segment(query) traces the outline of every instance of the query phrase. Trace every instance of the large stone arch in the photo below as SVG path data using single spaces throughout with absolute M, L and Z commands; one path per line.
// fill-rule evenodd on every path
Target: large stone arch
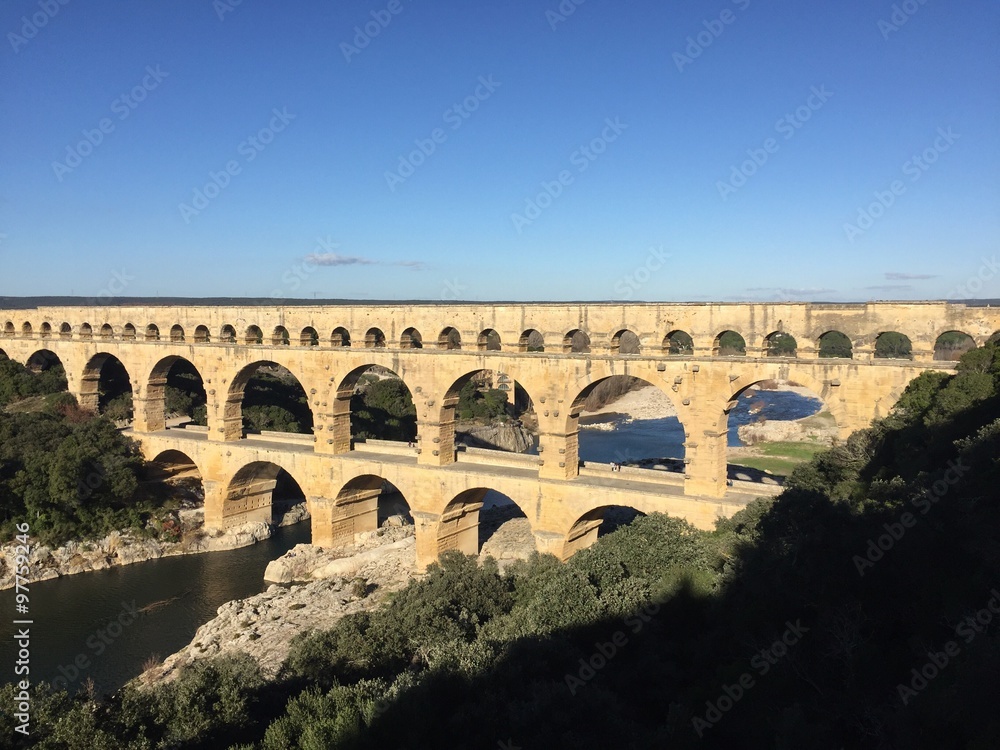
M 839 330 L 832 329 L 825 331 L 817 337 L 815 345 L 817 357 L 823 359 L 853 359 L 853 342 L 847 334 Z
M 487 493 L 491 491 L 491 487 L 472 487 L 464 490 L 451 499 L 440 514 L 434 532 L 435 558 L 449 550 L 455 550 L 468 555 L 478 555 L 487 540 L 480 530 L 481 513 Z M 520 516 L 526 518 L 534 533 L 534 527 L 530 520 L 516 500 L 505 495 L 521 512 Z
M 388 515 L 394 515 L 402 504 L 408 517 L 410 505 L 401 491 L 381 476 L 374 474 L 362 474 L 346 481 L 332 500 L 317 501 L 313 503 L 312 538 L 317 546 L 330 547 L 346 545 L 352 542 L 356 534 L 376 530 Z
M 527 396 L 530 404 L 534 403 L 530 392 L 525 389 L 522 383 L 511 377 L 511 373 L 490 368 L 478 368 L 464 373 L 454 380 L 438 401 L 440 405 L 438 412 L 438 430 L 436 438 L 430 446 L 422 445 L 423 450 L 429 449 L 433 455 L 439 458 L 435 463 L 446 464 L 453 463 L 455 459 L 455 426 L 457 417 L 456 412 L 462 390 L 470 381 L 484 373 L 491 373 L 495 375 L 493 387 L 507 394 L 509 406 L 516 407 L 516 390 L 519 386 Z
M 219 525 L 223 530 L 248 523 L 272 523 L 273 515 L 274 492 L 280 481 L 286 477 L 297 489 L 302 498 L 306 497 L 302 483 L 283 467 L 271 461 L 254 461 L 243 466 L 228 480 L 222 502 Z
M 168 464 L 178 470 L 192 469 L 197 472 L 199 481 L 205 482 L 206 474 L 204 468 L 200 465 L 195 457 L 199 453 L 195 452 L 191 453 L 175 449 L 168 449 L 160 451 L 148 463 Z
M 589 353 L 591 350 L 591 338 L 584 330 L 577 328 L 569 331 L 563 336 L 563 353 Z
M 667 382 L 655 373 L 639 369 L 631 369 L 625 373 L 607 372 L 593 375 L 575 385 L 570 395 L 575 392 L 565 417 L 565 429 L 567 437 L 564 456 L 559 457 L 559 461 L 564 461 L 567 474 L 571 476 L 576 474 L 581 461 L 579 441 L 580 428 L 579 420 L 587 399 L 599 385 L 613 377 L 624 375 L 636 378 L 657 389 L 668 400 L 684 434 L 683 448 L 684 452 L 680 460 L 686 456 L 689 434 L 685 422 L 685 414 L 681 409 L 682 401 Z M 617 456 L 616 463 L 625 463 L 628 455 Z M 552 460 L 547 455 L 545 460 Z
M 630 510 L 634 514 L 632 518 L 646 514 L 636 509 L 613 505 L 603 505 L 586 512 L 576 520 L 566 532 L 560 559 L 564 561 L 580 550 L 590 547 L 600 537 L 617 527 L 624 519 L 611 518 L 617 511 Z
M 940 331 L 933 339 L 933 359 L 939 361 L 956 361 L 966 352 L 976 347 L 976 340 L 967 332 L 950 329 Z
M 326 429 L 330 434 L 320 438 L 325 445 L 320 449 L 324 452 L 337 454 L 350 452 L 353 448 L 352 421 L 352 410 L 351 401 L 361 378 L 374 367 L 384 367 L 402 382 L 413 399 L 413 390 L 402 375 L 379 363 L 369 362 L 352 369 L 337 382 L 330 400 L 330 412 Z
M 222 422 L 222 439 L 228 441 L 244 439 L 243 418 L 243 402 L 247 385 L 260 369 L 266 367 L 278 367 L 288 372 L 306 396 L 306 405 L 309 411 L 314 429 L 318 422 L 313 400 L 309 398 L 310 391 L 306 386 L 307 381 L 292 363 L 281 359 L 274 358 L 254 361 L 242 367 L 231 382 L 223 405 Z M 210 420 L 212 415 L 210 410 L 209 416 Z
M 146 431 L 156 431 L 166 429 L 166 388 L 169 373 L 174 366 L 180 363 L 186 363 L 201 379 L 202 388 L 206 387 L 204 374 L 190 359 L 177 355 L 169 355 L 159 360 L 152 368 L 145 381 L 144 398 L 136 403 L 137 413 L 137 421 L 144 423 Z
M 97 413 L 103 408 L 101 388 L 102 376 L 108 363 L 117 363 L 114 367 L 120 366 L 128 382 L 129 392 L 134 395 L 137 389 L 135 381 L 128 367 L 116 356 L 108 352 L 99 352 L 89 358 L 83 368 L 79 383 L 79 392 L 76 394 L 81 407 Z

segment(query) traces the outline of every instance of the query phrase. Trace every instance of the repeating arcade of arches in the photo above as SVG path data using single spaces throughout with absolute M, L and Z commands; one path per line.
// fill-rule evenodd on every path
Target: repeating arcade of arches
M 96 329 L 90 323 L 83 323 L 76 330 L 77 339 L 168 341 L 175 343 L 191 341 L 197 344 L 219 343 L 226 344 L 292 346 L 293 335 L 285 326 L 276 326 L 268 336 L 258 325 L 250 325 L 240 334 L 233 325 L 223 325 L 215 335 L 204 325 L 197 326 L 191 335 L 178 323 L 162 334 L 157 324 L 149 324 L 141 330 L 129 322 L 117 332 L 107 322 Z M 325 342 L 315 327 L 307 326 L 299 332 L 295 343 L 302 347 L 317 347 L 325 344 L 332 347 L 388 348 L 390 344 L 382 330 L 375 327 L 368 329 L 360 341 L 355 342 L 346 327 L 334 328 Z M 975 340 L 967 333 L 952 330 L 942 333 L 935 343 L 935 358 L 949 360 L 975 346 Z M 815 342 L 818 357 L 853 358 L 853 345 L 849 337 L 839 331 L 831 330 L 821 335 Z M 776 331 L 766 337 L 762 354 L 767 357 L 794 358 L 798 353 L 798 343 L 792 335 Z M 616 354 L 648 354 L 651 348 L 629 329 L 622 329 L 613 334 L 610 340 L 609 351 Z M 694 350 L 692 337 L 684 331 L 674 330 L 666 334 L 658 344 L 659 353 L 674 356 L 691 356 Z M 725 330 L 715 337 L 712 352 L 714 356 L 744 356 L 747 352 L 745 339 L 737 331 Z M 592 350 L 589 333 L 574 328 L 562 336 L 557 351 L 564 353 L 588 353 Z M 73 339 L 74 331 L 69 323 L 63 322 L 57 331 L 46 321 L 36 334 L 30 322 L 23 322 L 20 332 L 21 337 Z M 537 329 L 528 329 L 520 335 L 517 345 L 520 352 L 551 352 L 551 345 Z M 896 331 L 881 332 L 876 339 L 875 356 L 894 356 L 881 353 L 879 342 L 895 341 L 894 351 L 902 358 L 907 358 L 911 345 L 910 338 Z M 458 329 L 448 326 L 439 333 L 433 347 L 437 349 L 458 350 L 465 348 Z M 494 329 L 485 329 L 478 335 L 473 348 L 480 351 L 500 351 L 502 339 Z M 409 327 L 404 330 L 395 346 L 401 349 L 425 349 L 424 339 L 416 328 Z M 3 337 L 12 338 L 19 334 L 13 321 L 6 321 L 3 331 Z M 988 340 L 1000 340 L 1000 330 Z
M 258 480 L 269 481 L 267 493 L 273 491 L 275 482 L 280 474 L 287 474 L 297 491 L 297 497 L 305 502 L 306 495 L 300 482 L 284 467 L 268 461 L 254 461 L 239 468 L 228 481 L 224 503 L 231 503 Z M 408 514 L 412 506 L 400 490 L 377 474 L 362 474 L 346 481 L 336 494 L 335 504 L 339 504 L 357 490 L 379 490 L 379 522 L 383 512 L 388 514 L 389 510 L 382 505 L 382 498 L 392 492 L 397 493 L 405 505 Z M 586 532 L 600 526 L 608 510 L 625 510 L 633 517 L 646 515 L 637 509 L 625 506 L 604 505 L 586 511 L 568 528 L 564 554 L 576 550 L 575 540 Z M 472 507 L 478 510 L 488 492 L 495 491 L 485 486 L 464 489 L 449 500 L 443 509 L 436 533 L 438 545 L 448 532 L 448 521 L 460 507 Z M 177 449 L 170 449 L 159 452 L 151 462 L 194 469 L 200 481 L 203 476 L 202 469 L 191 456 Z M 515 498 L 498 493 L 517 508 L 520 517 L 532 525 L 521 504 Z M 485 541 L 484 529 L 480 526 L 480 535 L 476 547 L 481 549 Z M 391 510 L 399 510 L 398 505 Z

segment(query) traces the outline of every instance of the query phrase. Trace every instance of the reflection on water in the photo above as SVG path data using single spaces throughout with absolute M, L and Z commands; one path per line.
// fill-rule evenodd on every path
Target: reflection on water
M 684 432 L 679 420 L 674 417 L 626 422 L 621 414 L 614 418 L 617 425 L 616 430 L 581 429 L 579 433 L 579 455 L 582 460 L 607 463 L 612 462 L 626 463 L 646 458 L 684 458 Z M 788 391 L 759 391 L 750 396 L 743 394 L 729 416 L 728 446 L 742 446 L 737 433 L 738 426 L 753 422 L 761 417 L 769 420 L 792 420 L 810 416 L 820 410 L 822 403 L 819 399 L 804 396 Z M 598 421 L 591 417 L 590 422 Z
M 310 542 L 310 523 L 306 522 L 276 529 L 272 538 L 243 549 L 169 558 L 30 584 L 31 646 L 31 681 L 64 679 L 72 691 L 89 677 L 99 690 L 111 693 L 140 672 L 143 664 L 153 654 L 162 659 L 189 643 L 198 627 L 214 617 L 219 606 L 231 600 L 251 596 L 264 590 L 263 573 L 267 564 L 299 543 Z M 11 640 L 5 638 L 0 654 L 5 670 L 4 681 L 13 681 L 14 648 Z M 0 591 L 0 613 L 13 613 L 14 590 Z M 138 618 L 130 613 L 138 608 Z

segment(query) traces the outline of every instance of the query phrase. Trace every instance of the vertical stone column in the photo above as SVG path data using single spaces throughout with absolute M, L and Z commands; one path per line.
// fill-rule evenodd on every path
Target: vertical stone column
M 437 541 L 438 523 L 440 519 L 440 514 L 421 511 L 411 510 L 411 515 L 414 519 L 415 529 L 416 568 L 418 572 L 424 572 L 430 564 L 437 560 Z
M 729 376 L 720 373 L 710 378 L 708 373 L 703 373 L 691 382 L 690 409 L 684 413 L 683 422 L 685 430 L 685 473 L 684 490 L 686 495 L 720 498 L 725 495 L 727 486 L 727 422 L 723 417 L 730 407 L 727 397 L 731 391 Z
M 165 416 L 165 389 L 167 380 L 166 375 L 158 376 L 154 375 L 150 380 L 144 393 L 140 388 L 133 388 L 133 408 L 134 412 L 133 429 L 137 432 L 153 432 L 166 429 Z
M 433 399 L 425 401 L 417 406 L 418 415 L 417 426 L 418 463 L 422 465 L 443 466 L 455 463 L 455 410 L 459 400 L 459 394 L 446 395 L 439 406 Z
M 352 543 L 356 534 L 377 529 L 378 503 L 381 488 L 360 488 L 346 491 L 340 499 L 317 496 L 310 496 L 309 505 L 311 514 L 312 544 L 323 547 L 341 546 Z
M 205 497 L 204 508 L 204 526 L 206 530 L 224 530 L 224 509 L 227 490 L 225 482 L 203 478 L 203 484 Z
M 351 410 L 350 403 L 353 392 L 353 386 L 334 394 L 330 412 L 321 416 L 317 421 L 315 431 L 315 449 L 318 453 L 339 455 L 350 452 L 352 444 L 351 429 Z
M 579 452 L 578 429 L 570 432 L 540 429 L 539 442 L 539 452 L 541 459 L 541 464 L 539 470 L 539 477 L 553 479 L 569 479 L 579 475 Z

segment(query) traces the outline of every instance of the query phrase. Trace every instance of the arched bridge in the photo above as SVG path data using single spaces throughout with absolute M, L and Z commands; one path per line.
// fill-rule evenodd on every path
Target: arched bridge
M 538 549 L 565 558 L 594 540 L 605 507 L 616 506 L 670 513 L 705 528 L 742 507 L 758 490 L 742 482 L 728 487 L 726 457 L 729 412 L 744 389 L 764 380 L 792 380 L 809 388 L 825 402 L 843 436 L 886 414 L 911 379 L 925 369 L 949 370 L 960 347 L 984 343 L 1000 331 L 1000 310 L 942 303 L 843 304 L 537 304 L 256 306 L 50 307 L 0 311 L 0 352 L 26 363 L 44 353 L 63 362 L 71 391 L 83 405 L 96 409 L 103 365 L 114 356 L 124 365 L 134 398 L 133 434 L 149 458 L 177 450 L 197 465 L 206 486 L 206 526 L 220 528 L 268 515 L 278 466 L 293 476 L 305 494 L 312 514 L 313 543 L 329 545 L 376 525 L 378 494 L 385 480 L 396 486 L 408 501 L 416 523 L 418 562 L 422 567 L 447 548 L 476 552 L 479 509 L 489 488 L 511 497 L 529 517 Z M 685 435 L 684 474 L 634 470 L 616 473 L 580 466 L 577 426 L 583 402 L 596 385 L 612 375 L 632 375 L 655 385 L 673 402 Z M 461 386 L 485 369 L 519 384 L 533 401 L 540 434 L 538 455 L 455 451 L 455 411 Z M 418 414 L 416 443 L 353 443 L 351 436 L 351 397 L 362 373 L 375 364 L 393 370 L 410 390 Z M 244 435 L 242 412 L 245 385 L 258 368 L 268 363 L 285 367 L 303 386 L 313 418 L 313 435 Z M 183 359 L 201 376 L 207 396 L 207 429 L 167 429 L 164 386 L 169 370 Z

